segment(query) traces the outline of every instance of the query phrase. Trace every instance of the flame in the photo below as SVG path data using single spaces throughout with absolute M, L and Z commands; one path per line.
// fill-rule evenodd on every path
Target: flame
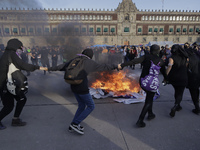
M 107 92 L 114 91 L 112 92 L 119 93 L 136 92 L 137 94 L 140 90 L 140 86 L 138 82 L 134 79 L 127 76 L 125 71 L 122 71 L 118 72 L 114 72 L 110 73 L 106 72 L 101 72 L 100 74 L 100 78 L 96 79 L 96 81 L 92 83 L 91 87 L 96 89 L 98 88 L 103 89 Z

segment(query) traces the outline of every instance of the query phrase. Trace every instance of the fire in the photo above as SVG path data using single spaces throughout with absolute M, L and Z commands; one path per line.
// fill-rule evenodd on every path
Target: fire
M 140 90 L 140 87 L 138 81 L 135 80 L 135 79 L 128 77 L 125 71 L 121 71 L 119 72 L 114 72 L 110 73 L 106 72 L 101 72 L 100 74 L 100 78 L 96 79 L 96 81 L 92 83 L 91 87 L 96 89 L 98 88 L 103 89 L 107 92 L 114 91 L 112 92 L 119 93 L 136 92 L 137 94 Z

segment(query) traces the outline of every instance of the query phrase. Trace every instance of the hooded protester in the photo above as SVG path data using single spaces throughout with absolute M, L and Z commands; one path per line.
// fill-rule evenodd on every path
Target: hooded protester
M 192 47 L 190 47 L 188 43 L 185 43 L 184 46 L 184 48 L 188 54 L 189 58 L 189 64 L 187 73 L 188 77 L 188 83 L 186 87 L 187 88 L 189 89 L 192 100 L 195 107 L 196 108 L 191 111 L 197 115 L 200 114 L 199 99 L 199 93 L 200 79 L 199 75 L 200 69 L 200 59 L 196 49 L 192 49 Z
M 15 112 L 14 113 L 14 117 L 12 120 L 12 126 L 22 126 L 26 125 L 26 122 L 23 122 L 19 117 L 25 104 L 27 99 L 25 95 L 12 95 L 7 89 L 6 82 L 7 84 L 7 77 L 9 62 L 9 58 L 10 58 L 13 64 L 20 70 L 24 70 L 33 71 L 37 69 L 42 69 L 38 66 L 32 65 L 24 62 L 19 56 L 20 48 L 22 51 L 23 46 L 22 42 L 17 39 L 12 39 L 8 41 L 7 46 L 4 53 L 0 59 L 0 94 L 3 105 L 3 107 L 0 112 L 0 130 L 7 128 L 1 123 L 1 120 L 5 117 L 13 110 L 14 106 L 14 99 L 17 101 L 16 106 Z
M 117 68 L 117 66 L 116 65 L 104 64 L 99 64 L 96 62 L 92 60 L 93 56 L 93 50 L 91 49 L 86 49 L 77 57 L 81 57 L 84 58 L 83 63 L 83 70 L 85 73 L 84 79 L 83 79 L 82 83 L 78 84 L 71 84 L 71 89 L 75 96 L 78 103 L 78 108 L 72 121 L 69 127 L 69 130 L 70 132 L 74 130 L 80 134 L 84 134 L 84 128 L 79 124 L 94 110 L 95 106 L 94 102 L 92 98 L 92 97 L 89 92 L 88 81 L 87 75 L 92 72 L 108 70 L 113 70 Z M 68 62 L 64 64 L 59 65 L 55 67 L 52 67 L 47 70 L 52 71 L 65 71 L 68 66 L 73 59 Z
M 139 81 L 139 82 L 141 86 L 141 78 L 144 78 L 147 74 L 148 76 L 151 65 L 151 61 L 155 64 L 160 64 L 158 65 L 162 68 L 160 70 L 164 77 L 165 79 L 166 77 L 165 66 L 164 61 L 159 57 L 160 47 L 157 45 L 155 44 L 150 47 L 150 54 L 146 54 L 146 55 L 140 57 L 128 62 L 123 63 L 118 65 L 118 69 L 121 69 L 125 67 L 125 66 L 134 65 L 142 62 L 143 66 Z M 147 119 L 150 120 L 155 118 L 155 114 L 153 112 L 152 108 L 153 104 L 153 100 L 155 93 L 156 92 L 153 92 L 143 89 L 146 93 L 146 97 L 144 106 L 138 120 L 136 124 L 136 126 L 141 127 L 145 127 L 146 125 L 143 121 L 146 114 L 148 111 L 148 115 Z
M 173 117 L 175 116 L 175 112 L 178 111 L 179 111 L 183 108 L 180 106 L 180 102 L 181 103 L 184 91 L 188 83 L 187 65 L 189 61 L 187 52 L 180 46 L 180 45 L 176 44 L 172 46 L 171 53 L 172 54 L 170 58 L 169 59 L 168 67 L 166 71 L 167 72 L 169 84 L 171 84 L 173 87 L 175 91 L 174 98 L 175 96 L 175 104 L 173 108 L 171 108 L 170 116 Z

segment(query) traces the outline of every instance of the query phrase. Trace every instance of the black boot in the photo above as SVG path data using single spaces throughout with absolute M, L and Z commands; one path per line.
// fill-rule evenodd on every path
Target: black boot
M 136 124 L 137 127 L 145 127 L 147 125 L 143 122 L 144 121 L 139 119 Z
M 200 110 L 198 109 L 194 109 L 191 111 L 197 115 L 199 115 L 200 114 Z
M 155 118 L 157 116 L 155 114 L 151 113 L 152 114 L 148 114 L 147 120 L 149 120 L 149 121 Z
M 180 104 L 178 104 L 176 111 L 178 111 L 182 110 L 182 106 L 181 108 Z
M 17 119 L 12 119 L 12 124 L 10 125 L 15 126 L 25 126 L 26 124 L 26 122 L 24 122 L 20 119 L 19 118 Z
M 178 104 L 175 104 L 173 108 L 172 107 L 171 111 L 169 115 L 172 117 L 176 116 L 175 115 L 176 110 L 177 112 Z

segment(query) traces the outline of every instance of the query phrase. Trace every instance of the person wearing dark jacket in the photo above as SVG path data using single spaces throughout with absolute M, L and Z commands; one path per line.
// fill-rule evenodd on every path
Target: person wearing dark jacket
M 200 114 L 199 101 L 199 93 L 200 79 L 199 75 L 200 69 L 200 59 L 197 54 L 196 52 L 197 52 L 196 50 L 191 48 L 188 43 L 185 43 L 184 46 L 184 48 L 188 54 L 189 58 L 188 71 L 187 70 L 188 78 L 188 83 L 186 87 L 187 88 L 189 89 L 192 100 L 195 107 L 196 108 L 191 111 L 197 115 Z
M 173 107 L 171 109 L 170 116 L 173 117 L 175 116 L 175 112 L 178 111 L 179 111 L 183 108 L 180 106 L 180 102 L 181 103 L 184 91 L 188 83 L 187 65 L 189 60 L 187 52 L 180 46 L 180 45 L 176 44 L 172 46 L 171 50 L 171 54 L 172 54 L 169 60 L 168 66 L 166 71 L 168 76 L 167 78 L 169 82 L 173 87 L 175 91 L 174 98 L 175 96 L 175 103 Z
M 47 48 L 45 47 L 44 47 L 40 50 L 39 54 L 41 55 L 41 63 L 43 67 L 45 67 L 49 68 L 50 67 L 48 55 L 49 55 L 49 52 Z M 44 69 L 44 75 L 46 75 L 46 71 Z
M 69 131 L 73 131 L 73 130 L 79 133 L 80 134 L 84 134 L 83 128 L 80 124 L 94 109 L 95 107 L 94 102 L 91 95 L 90 96 L 88 85 L 88 80 L 87 76 L 89 73 L 97 71 L 112 70 L 116 69 L 118 67 L 115 65 L 103 64 L 99 64 L 96 62 L 92 60 L 93 54 L 93 50 L 91 49 L 85 49 L 79 57 L 81 57 L 88 58 L 83 60 L 83 71 L 85 72 L 85 76 L 82 83 L 78 84 L 71 84 L 71 89 L 75 96 L 77 101 L 78 101 L 78 108 L 72 121 L 70 126 L 69 127 Z M 59 65 L 55 67 L 52 67 L 47 70 L 52 71 L 65 71 L 67 66 L 69 65 L 72 60 L 64 64 Z
M 16 53 L 17 50 L 23 48 L 23 46 L 22 42 L 17 39 L 12 39 L 8 41 L 7 46 L 4 53 L 0 59 L 0 94 L 3 106 L 3 107 L 0 112 L 0 130 L 7 128 L 1 123 L 1 122 L 4 117 L 5 117 L 13 110 L 14 106 L 14 99 L 17 101 L 15 110 L 14 115 L 14 119 L 13 117 L 11 126 L 22 126 L 26 125 L 26 122 L 23 122 L 19 117 L 25 104 L 27 99 L 25 95 L 25 94 L 22 96 L 16 95 L 12 95 L 12 94 L 8 92 L 6 84 L 7 79 L 7 75 L 9 63 L 9 58 L 10 58 L 13 64 L 20 70 L 35 71 L 33 70 L 39 69 L 43 69 L 38 66 L 26 63 L 21 59 L 19 57 Z
M 151 60 L 154 64 L 158 64 L 160 62 L 159 66 L 162 68 L 160 70 L 166 80 L 166 75 L 164 61 L 159 57 L 160 47 L 157 45 L 155 44 L 150 47 L 150 54 L 147 54 L 145 55 L 128 62 L 123 63 L 118 65 L 118 69 L 121 69 L 125 67 L 126 66 L 132 65 L 134 64 L 143 63 L 143 66 L 139 81 L 140 85 L 141 83 L 141 78 L 143 78 L 147 75 L 149 74 L 149 70 L 151 66 Z M 136 126 L 141 127 L 145 127 L 146 125 L 143 121 L 146 114 L 148 111 L 148 115 L 147 119 L 150 120 L 155 118 L 155 114 L 153 112 L 152 108 L 153 104 L 153 100 L 155 93 L 155 92 L 148 91 L 144 89 L 143 89 L 146 93 L 146 97 L 144 106 L 138 120 L 136 124 Z

